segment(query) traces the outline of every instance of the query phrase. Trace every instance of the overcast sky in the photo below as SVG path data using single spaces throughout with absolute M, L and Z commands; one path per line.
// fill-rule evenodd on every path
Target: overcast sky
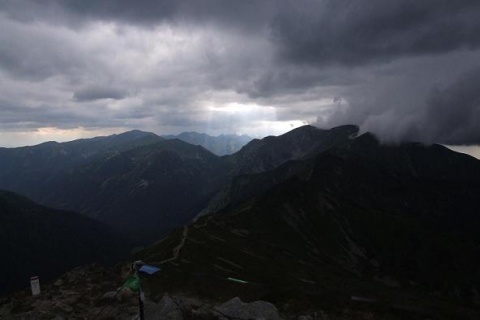
M 476 0 L 255 0 L 136 0 L 0 0 L 0 147 L 33 144 L 47 140 L 61 141 L 138 129 L 162 134 L 195 131 L 216 135 L 222 133 L 248 134 L 255 137 L 282 133 L 304 124 L 311 124 L 324 128 L 345 124 L 357 124 L 365 131 L 372 131 L 387 141 L 413 140 L 449 144 L 480 144 L 480 1 Z

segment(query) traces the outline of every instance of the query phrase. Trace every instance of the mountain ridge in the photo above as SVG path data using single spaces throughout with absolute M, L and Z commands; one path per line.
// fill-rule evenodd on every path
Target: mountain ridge
M 2 248 L 0 255 L 3 262 L 0 267 L 1 276 L 0 281 L 0 295 L 10 290 L 27 285 L 30 276 L 39 276 L 45 280 L 52 279 L 71 268 L 80 265 L 93 262 L 112 263 L 126 258 L 130 242 L 104 224 L 74 212 L 51 209 L 40 205 L 23 196 L 7 191 L 0 190 L 0 244 Z
M 260 139 L 253 140 L 236 153 L 227 157 L 231 161 L 236 162 L 237 168 L 235 174 L 256 173 L 269 170 L 289 160 L 301 159 L 310 155 L 308 154 L 321 152 L 339 144 L 346 143 L 351 137 L 356 135 L 360 131 L 357 126 L 350 125 L 342 126 L 326 130 L 308 125 L 294 129 L 280 136 L 271 136 Z
M 153 241 L 173 228 L 182 225 L 192 218 L 195 206 L 225 182 L 228 166 L 222 162 L 220 158 L 201 146 L 194 146 L 178 139 L 167 140 L 96 159 L 72 170 L 54 182 L 57 186 L 44 202 L 54 207 L 73 209 L 100 220 L 122 231 L 134 234 L 141 239 Z
M 263 283 L 279 292 L 293 291 L 299 294 L 315 291 L 340 298 L 345 295 L 366 296 L 377 296 L 434 309 L 443 314 L 447 312 L 445 305 L 467 304 L 471 308 L 475 308 L 480 280 L 480 273 L 473 267 L 480 264 L 480 238 L 477 231 L 480 227 L 480 200 L 477 195 L 480 191 L 480 161 L 438 145 L 426 146 L 410 143 L 393 146 L 381 145 L 372 134 L 361 134 L 346 144 L 325 150 L 314 157 L 298 160 L 305 163 L 297 173 L 257 194 L 244 199 L 232 207 L 223 208 L 218 212 L 200 217 L 182 233 L 187 236 L 181 240 L 181 232 L 177 232 L 140 253 L 139 258 L 160 263 L 167 278 L 161 285 L 168 285 L 169 281 L 181 281 L 182 290 L 194 290 L 189 283 L 178 278 L 181 273 L 192 274 L 198 272 L 218 277 L 242 279 L 254 283 Z M 172 250 L 181 241 L 183 245 L 172 261 Z M 272 171 L 285 170 L 279 167 Z
M 140 238 L 146 243 L 161 239 L 135 256 L 162 267 L 161 287 L 214 294 L 232 289 L 222 279 L 234 278 L 253 283 L 252 297 L 274 299 L 291 293 L 300 296 L 316 294 L 343 302 L 346 296 L 380 296 L 384 299 L 445 311 L 442 303 L 456 309 L 460 304 L 474 309 L 480 285 L 480 275 L 474 266 L 479 265 L 480 230 L 480 161 L 438 145 L 426 146 L 418 143 L 382 144 L 371 133 L 360 133 L 357 126 L 346 126 L 325 130 L 307 126 L 281 136 L 252 141 L 235 154 L 220 157 L 200 146 L 195 146 L 177 139 L 161 141 L 100 154 L 48 181 L 57 188 L 50 190 L 51 200 L 56 207 L 74 208 Z
M 333 148 L 357 148 L 356 155 L 360 160 L 367 151 L 375 154 L 378 141 L 367 133 L 359 135 L 359 127 L 348 125 L 326 130 L 306 125 L 278 137 L 267 137 L 261 140 L 253 140 L 234 154 L 220 157 L 200 146 L 194 146 L 178 139 L 167 140 L 150 133 L 134 131 L 107 138 L 116 141 L 112 147 L 102 148 L 105 137 L 70 142 L 66 145 L 81 145 L 83 150 L 99 149 L 99 154 L 82 159 L 78 162 L 57 166 L 44 157 L 42 161 L 45 168 L 24 169 L 24 164 L 36 159 L 27 153 L 24 162 L 15 160 L 15 170 L 10 170 L 7 165 L 0 167 L 0 187 L 22 193 L 28 196 L 35 195 L 34 200 L 52 207 L 77 211 L 100 220 L 125 232 L 131 232 L 142 238 L 142 232 L 148 233 L 145 239 L 152 241 L 162 237 L 173 228 L 183 225 L 196 216 L 214 212 L 227 207 L 236 205 L 295 175 L 308 175 L 310 165 L 308 160 Z M 392 157 L 378 160 L 379 166 L 384 162 L 405 166 L 410 159 L 404 157 L 405 162 L 394 162 L 395 158 L 404 156 L 400 154 Z M 468 177 L 470 169 L 465 165 L 463 175 Z M 6 164 L 0 152 L 0 164 Z M 434 165 L 427 161 L 422 167 Z M 57 143 L 46 146 L 57 148 Z M 95 146 L 83 146 L 92 142 Z

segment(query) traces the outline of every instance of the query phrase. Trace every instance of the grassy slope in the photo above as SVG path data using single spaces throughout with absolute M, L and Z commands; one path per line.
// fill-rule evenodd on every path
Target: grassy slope
M 181 288 L 203 294 L 220 295 L 235 294 L 244 291 L 244 295 L 251 298 L 266 297 L 279 300 L 285 295 L 318 297 L 344 303 L 353 295 L 377 298 L 385 305 L 415 306 L 446 316 L 451 313 L 468 317 L 475 300 L 472 289 L 480 286 L 479 259 L 479 222 L 480 202 L 475 195 L 479 193 L 478 162 L 452 153 L 446 153 L 438 147 L 425 148 L 413 145 L 406 145 L 399 148 L 382 147 L 368 138 L 360 144 L 321 154 L 315 161 L 312 170 L 281 184 L 233 209 L 204 217 L 188 228 L 187 237 L 177 259 L 163 263 L 164 272 L 160 281 L 162 288 Z M 172 248 L 178 246 L 184 233 L 179 231 L 139 255 L 148 262 L 159 263 L 172 256 Z M 226 281 L 229 276 L 253 282 L 243 287 Z

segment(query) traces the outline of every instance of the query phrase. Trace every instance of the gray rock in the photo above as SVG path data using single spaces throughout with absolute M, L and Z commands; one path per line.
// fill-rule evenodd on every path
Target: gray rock
M 210 320 L 215 318 L 215 316 L 213 315 L 211 307 L 204 305 L 197 309 L 192 309 L 191 312 L 191 318 L 197 320 L 202 320 L 206 319 Z
M 201 300 L 197 298 L 188 297 L 182 296 L 173 296 L 172 298 L 176 304 L 181 310 L 183 312 L 189 312 L 193 309 L 197 309 L 203 306 L 205 303 Z
M 54 284 L 54 286 L 62 286 L 64 285 L 64 281 L 62 279 L 58 279 Z
M 183 320 L 183 316 L 180 309 L 172 298 L 166 294 L 165 294 L 161 301 L 157 304 L 149 301 L 145 302 L 145 313 L 146 319 L 155 319 L 176 320 Z
M 278 309 L 272 304 L 268 302 L 262 301 L 258 301 L 247 303 L 242 302 L 240 298 L 236 297 L 225 303 L 219 306 L 214 307 L 214 312 L 218 319 L 225 318 L 232 318 L 245 320 L 252 319 L 281 320 Z
M 14 317 L 10 312 L 10 308 L 11 306 L 5 304 L 5 302 L 1 301 L 0 302 L 0 319 L 4 320 L 13 320 L 14 318 Z
M 102 294 L 101 300 L 109 300 L 113 299 L 116 295 L 117 293 L 114 291 L 109 291 L 111 292 L 106 292 L 103 296 Z
M 73 307 L 64 303 L 59 302 L 59 303 L 56 304 L 56 307 L 65 312 L 70 313 L 73 311 Z
M 116 297 L 117 300 L 121 302 L 131 302 L 138 299 L 137 296 L 137 294 L 133 291 L 129 289 L 125 288 L 122 288 L 119 292 Z

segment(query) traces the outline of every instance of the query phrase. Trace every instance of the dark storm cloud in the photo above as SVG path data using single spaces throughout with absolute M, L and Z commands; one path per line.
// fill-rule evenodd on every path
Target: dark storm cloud
M 119 89 L 99 86 L 92 86 L 83 88 L 73 93 L 73 99 L 80 102 L 99 100 L 103 99 L 107 99 L 120 100 L 126 97 L 126 93 L 122 90 Z
M 74 128 L 79 126 L 79 123 L 86 121 L 90 122 L 95 121 L 94 117 L 89 117 L 81 115 L 72 116 L 72 113 L 66 110 L 47 107 L 40 107 L 34 108 L 26 107 L 20 104 L 0 99 L 0 105 L 2 113 L 2 117 L 0 117 L 0 124 L 3 129 L 11 130 L 12 129 L 26 128 L 31 129 L 41 127 L 49 127 Z
M 68 32 L 59 32 L 55 29 L 51 27 L 37 26 L 33 28 L 6 20 L 0 19 L 0 55 L 0 70 L 3 70 L 12 76 L 24 79 L 30 81 L 38 81 L 52 76 L 56 74 L 62 74 L 71 73 L 86 68 L 87 65 L 85 57 L 80 54 L 74 44 L 70 40 Z
M 459 78 L 458 80 L 448 86 L 443 88 L 435 87 L 429 95 L 426 106 L 424 115 L 420 124 L 422 131 L 426 133 L 430 141 L 436 141 L 447 144 L 480 144 L 480 66 Z
M 291 62 L 323 65 L 331 63 L 350 66 L 387 61 L 399 57 L 443 53 L 462 48 L 477 48 L 480 43 L 480 2 L 476 0 L 408 0 L 400 1 L 366 0 L 357 1 L 343 0 L 327 0 L 323 1 L 298 1 L 290 2 L 290 10 L 285 10 L 273 22 L 273 39 L 280 47 L 282 57 Z
M 329 127 L 349 123 L 357 124 L 365 131 L 373 132 L 386 142 L 410 141 L 418 141 L 426 143 L 461 144 L 480 144 L 480 66 L 469 70 L 458 76 L 454 75 L 442 84 L 433 84 L 418 75 L 418 79 L 411 75 L 401 79 L 395 78 L 391 80 L 384 78 L 374 84 L 354 89 L 346 90 L 347 101 L 340 99 L 334 99 L 326 117 L 319 117 L 316 124 L 321 127 Z M 435 78 L 438 74 L 431 72 L 423 76 Z
M 280 64 L 269 70 L 263 70 L 253 81 L 248 83 L 245 87 L 241 87 L 237 90 L 241 92 L 245 92 L 252 98 L 273 98 L 278 95 L 295 94 L 300 94 L 312 88 L 323 86 L 345 86 L 352 85 L 361 81 L 362 76 L 353 70 L 342 68 L 314 68 L 304 65 L 295 66 L 286 64 Z
M 220 23 L 224 26 L 247 30 L 251 32 L 261 32 L 265 27 L 271 33 L 270 40 L 278 46 L 280 56 L 292 62 L 318 64 L 337 63 L 347 65 L 356 65 L 371 62 L 377 62 L 403 56 L 441 53 L 463 48 L 477 48 L 480 43 L 478 35 L 480 31 L 480 2 L 476 0 L 409 0 L 395 1 L 373 0 L 305 0 L 291 1 L 283 0 L 235 1 L 213 0 L 144 0 L 140 1 L 120 0 L 87 0 L 79 1 L 57 0 L 46 0 L 40 5 L 37 1 L 17 0 L 7 0 L 2 8 L 12 16 L 52 21 L 56 20 L 52 13 L 57 13 L 57 21 L 62 15 L 67 20 L 74 16 L 81 20 L 99 20 L 127 22 L 134 24 L 154 24 L 174 21 L 181 24 L 196 23 Z
M 94 20 L 114 21 L 147 26 L 163 22 L 176 22 L 184 24 L 194 23 L 222 23 L 223 25 L 252 31 L 258 30 L 259 26 L 266 25 L 282 1 L 269 0 L 247 1 L 201 0 L 141 0 L 137 1 L 123 0 L 84 0 L 80 1 L 58 0 L 46 0 L 41 2 L 28 0 L 6 0 L 6 3 L 0 5 L 13 18 L 29 21 L 46 19 L 51 22 L 58 22 L 63 19 L 62 23 L 71 24 L 80 24 L 85 21 Z
M 478 69 L 480 48 L 480 2 L 475 0 L 282 0 L 235 1 L 215 0 L 82 0 L 5 0 L 0 2 L 0 86 L 2 121 L 5 125 L 68 127 L 131 127 L 141 125 L 159 128 L 209 127 L 220 130 L 261 120 L 270 121 L 312 121 L 318 116 L 318 125 L 330 126 L 352 123 L 381 135 L 386 140 L 414 139 L 428 142 L 469 143 L 478 142 L 478 101 L 476 97 L 480 80 Z M 231 104 L 239 108 L 253 104 L 255 112 L 226 112 Z M 98 120 L 98 110 L 106 115 Z M 267 112 L 262 116 L 262 105 Z
M 152 21 L 156 22 L 160 20 L 169 18 L 177 14 L 181 6 L 181 1 L 153 0 L 140 1 L 118 0 L 96 0 L 68 1 L 54 0 L 57 4 L 66 8 L 67 10 L 88 18 L 97 18 L 109 20 L 126 20 L 134 22 L 147 23 Z
M 6 0 L 0 3 L 0 8 L 11 18 L 27 22 L 36 21 L 47 21 L 53 23 L 64 23 L 66 18 L 72 19 L 78 17 L 82 19 L 127 20 L 147 22 L 153 20 L 157 21 L 173 15 L 177 10 L 179 2 L 173 1 L 142 1 L 100 0 L 96 1 L 92 0 L 79 1 L 59 0 L 45 0 L 41 1 L 23 0 Z

